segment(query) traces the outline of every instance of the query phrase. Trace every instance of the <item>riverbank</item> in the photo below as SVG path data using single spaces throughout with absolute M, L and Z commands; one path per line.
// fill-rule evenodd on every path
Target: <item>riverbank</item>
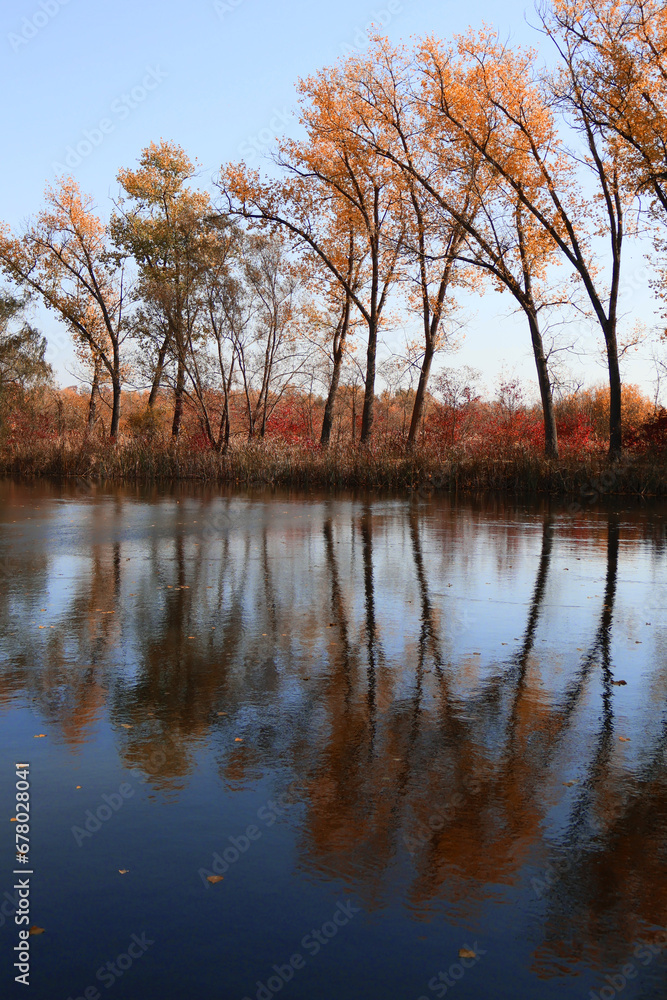
M 234 444 L 226 454 L 193 448 L 185 442 L 175 446 L 160 442 L 149 444 L 129 438 L 114 445 L 105 442 L 68 440 L 32 441 L 0 449 L 0 476 L 75 478 L 116 482 L 149 482 L 194 481 L 209 483 L 331 488 L 358 488 L 456 492 L 488 490 L 578 496 L 590 501 L 603 494 L 667 497 L 667 456 L 627 454 L 617 463 L 611 464 L 603 454 L 549 460 L 524 448 L 500 457 L 470 457 L 460 453 L 421 448 L 409 451 L 402 447 L 328 449 L 273 441 Z

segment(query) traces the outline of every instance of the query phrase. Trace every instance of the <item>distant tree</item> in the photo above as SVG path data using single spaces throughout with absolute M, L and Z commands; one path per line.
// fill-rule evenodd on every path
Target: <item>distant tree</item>
M 201 291 L 203 278 L 209 263 L 209 249 L 217 240 L 217 231 L 205 221 L 211 212 L 208 194 L 191 190 L 186 184 L 196 173 L 196 166 L 179 145 L 165 141 L 149 144 L 142 152 L 137 169 L 120 169 L 118 176 L 122 194 L 110 224 L 113 240 L 121 252 L 134 258 L 138 271 L 136 294 L 142 303 L 135 332 L 141 343 L 152 354 L 154 365 L 149 406 L 154 404 L 162 381 L 170 374 L 173 381 L 174 397 L 172 437 L 179 438 L 187 380 L 187 358 L 189 347 L 196 338 L 202 307 Z
M 50 364 L 45 360 L 46 340 L 36 329 L 27 322 L 25 315 L 26 302 L 25 298 L 18 298 L 6 292 L 0 291 L 0 428 L 8 404 L 21 399 L 25 394 L 46 384 L 52 379 L 53 373 Z
M 92 199 L 82 194 L 75 180 L 62 177 L 56 187 L 47 186 L 45 208 L 16 235 L 7 225 L 0 225 L 0 266 L 15 283 L 38 294 L 73 333 L 76 348 L 85 348 L 89 358 L 103 366 L 111 383 L 113 397 L 110 436 L 116 438 L 119 426 L 123 372 L 121 352 L 126 333 L 123 318 L 124 293 L 123 268 L 111 257 L 107 227 L 93 212 Z

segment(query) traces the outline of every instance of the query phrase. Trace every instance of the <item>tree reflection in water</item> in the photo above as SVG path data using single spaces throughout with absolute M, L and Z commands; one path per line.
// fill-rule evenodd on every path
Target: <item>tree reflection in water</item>
M 470 921 L 488 900 L 506 900 L 508 889 L 535 910 L 533 959 L 536 973 L 546 977 L 592 958 L 610 965 L 625 959 L 638 939 L 664 923 L 666 906 L 667 742 L 665 642 L 647 607 L 659 606 L 665 553 L 663 516 L 648 512 L 594 513 L 578 522 L 554 509 L 494 504 L 220 494 L 184 488 L 146 496 L 141 490 L 69 496 L 67 504 L 36 489 L 6 485 L 2 554 L 6 585 L 1 617 L 0 705 L 4 713 L 28 696 L 63 743 L 77 750 L 93 738 L 95 723 L 107 714 L 114 728 L 118 754 L 128 767 L 142 769 L 156 793 L 174 797 L 190 782 L 200 746 L 215 746 L 221 783 L 233 789 L 268 775 L 281 788 L 296 780 L 302 807 L 294 826 L 300 868 L 318 877 L 343 880 L 367 908 L 381 907 L 399 888 L 414 918 L 430 918 L 436 905 Z M 229 727 L 252 736 L 243 747 L 226 740 Z

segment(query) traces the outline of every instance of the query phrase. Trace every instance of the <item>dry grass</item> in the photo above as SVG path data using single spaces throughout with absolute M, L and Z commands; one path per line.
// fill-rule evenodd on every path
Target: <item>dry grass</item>
M 664 458 L 629 456 L 612 466 L 601 456 L 551 461 L 522 448 L 503 458 L 473 458 L 449 452 L 418 448 L 409 453 L 404 447 L 321 449 L 272 441 L 253 443 L 236 442 L 225 456 L 206 450 L 194 450 L 186 441 L 175 447 L 167 442 L 123 438 L 115 445 L 73 436 L 65 436 L 57 440 L 33 440 L 0 448 L 0 474 L 7 476 L 67 478 L 79 478 L 116 482 L 147 482 L 188 481 L 329 488 L 335 487 L 412 490 L 541 492 L 556 495 L 577 494 L 589 500 L 603 493 L 650 496 L 667 496 L 667 463 Z

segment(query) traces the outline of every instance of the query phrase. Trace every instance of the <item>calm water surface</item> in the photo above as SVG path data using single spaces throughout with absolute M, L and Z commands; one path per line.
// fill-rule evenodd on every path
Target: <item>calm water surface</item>
M 667 995 L 667 508 L 567 511 L 566 506 L 523 503 L 206 492 L 185 487 L 166 491 L 0 483 L 0 724 L 2 821 L 0 843 L 0 995 L 46 1000 L 184 1000 L 434 1000 L 588 998 L 661 998 Z M 29 762 L 31 778 L 30 920 L 45 931 L 30 938 L 30 987 L 14 984 L 14 762 Z

